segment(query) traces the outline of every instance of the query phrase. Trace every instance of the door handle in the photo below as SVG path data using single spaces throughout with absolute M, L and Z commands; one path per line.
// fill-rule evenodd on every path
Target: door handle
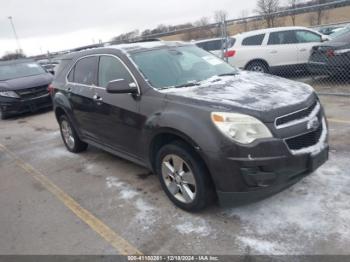
M 73 88 L 69 87 L 65 90 L 69 93 L 73 90 L 71 89 Z
M 94 99 L 95 103 L 96 101 L 99 106 L 103 101 L 103 98 L 96 94 L 93 96 L 93 101 Z
M 300 49 L 300 52 L 304 52 L 308 50 L 305 48 L 302 49 Z
M 269 53 L 273 54 L 277 54 L 279 52 L 277 50 L 273 50 Z

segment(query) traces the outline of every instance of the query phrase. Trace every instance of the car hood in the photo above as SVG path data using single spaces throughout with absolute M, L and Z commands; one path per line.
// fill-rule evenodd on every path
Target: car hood
M 12 90 L 12 91 L 29 88 L 41 86 L 48 85 L 52 82 L 53 78 L 51 74 L 47 73 L 48 74 L 43 74 L 25 77 L 7 80 L 5 81 L 0 81 L 0 90 Z
M 227 111 L 243 111 L 255 115 L 268 121 L 272 121 L 275 117 L 295 111 L 305 107 L 314 102 L 315 96 L 313 88 L 309 85 L 266 74 L 241 71 L 236 75 L 220 77 L 214 77 L 203 82 L 198 86 L 182 88 L 175 88 L 165 89 L 161 91 L 167 94 L 168 98 L 187 98 L 192 100 L 200 100 L 202 104 L 209 106 L 213 109 L 217 110 L 219 109 Z

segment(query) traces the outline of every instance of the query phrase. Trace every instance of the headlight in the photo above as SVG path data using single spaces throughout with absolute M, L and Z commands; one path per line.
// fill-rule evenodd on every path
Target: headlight
M 262 122 L 255 118 L 251 116 L 242 114 L 234 113 L 226 113 L 214 112 L 210 115 L 213 122 L 222 133 L 231 139 L 237 142 L 244 144 L 249 144 L 260 138 L 269 138 L 273 137 L 270 131 Z
M 0 91 L 0 96 L 15 98 L 19 98 L 19 96 L 13 91 Z

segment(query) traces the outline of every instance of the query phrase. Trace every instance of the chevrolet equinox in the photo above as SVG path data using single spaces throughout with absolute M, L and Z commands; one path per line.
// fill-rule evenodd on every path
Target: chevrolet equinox
M 69 151 L 76 153 L 86 150 L 89 144 L 146 167 L 158 175 L 162 188 L 173 203 L 183 209 L 190 211 L 202 209 L 217 199 L 221 205 L 236 205 L 258 200 L 276 193 L 292 185 L 321 166 L 328 158 L 328 135 L 326 118 L 319 100 L 313 89 L 308 85 L 265 74 L 240 71 L 213 55 L 191 44 L 159 41 L 118 45 L 92 49 L 66 55 L 62 60 L 50 91 L 64 144 Z

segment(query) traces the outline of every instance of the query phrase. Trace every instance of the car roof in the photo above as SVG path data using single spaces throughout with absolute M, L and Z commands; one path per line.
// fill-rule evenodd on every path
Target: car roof
M 293 30 L 304 30 L 315 31 L 311 29 L 306 27 L 301 27 L 293 26 L 291 27 L 279 27 L 263 29 L 255 30 L 247 32 L 240 33 L 233 36 L 234 37 L 242 37 L 255 35 L 260 34 L 264 34 L 274 32 L 284 31 Z
M 199 44 L 197 43 L 202 43 L 210 41 L 222 40 L 222 38 L 208 38 L 210 39 L 205 39 L 193 41 L 190 43 Z
M 107 45 L 103 47 L 87 49 L 82 51 L 74 52 L 61 56 L 61 60 L 70 59 L 72 59 L 76 57 L 80 57 L 86 55 L 100 54 L 103 50 L 109 50 L 114 49 L 126 54 L 143 51 L 148 50 L 157 49 L 165 47 L 173 47 L 186 45 L 190 45 L 192 43 L 188 43 L 180 41 L 148 41 L 150 42 L 144 41 L 146 42 L 141 42 L 129 43 L 113 45 Z

